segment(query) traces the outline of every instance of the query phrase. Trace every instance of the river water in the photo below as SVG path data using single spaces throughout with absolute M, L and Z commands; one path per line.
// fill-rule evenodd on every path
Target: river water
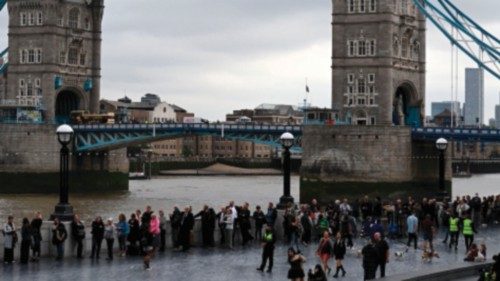
M 245 201 L 251 203 L 251 210 L 257 203 L 265 207 L 269 201 L 277 202 L 282 194 L 282 176 L 191 176 L 189 177 L 165 177 L 148 180 L 136 180 L 130 181 L 130 192 L 80 195 L 70 195 L 70 202 L 73 206 L 76 213 L 80 213 L 83 221 L 90 222 L 94 216 L 100 215 L 104 218 L 111 217 L 116 218 L 119 213 L 129 214 L 137 209 L 143 210 L 146 205 L 151 205 L 154 210 L 165 209 L 169 214 L 175 205 L 180 206 L 191 205 L 196 213 L 206 203 L 213 207 L 225 206 L 231 199 L 240 204 Z M 58 195 L 0 195 L 0 222 L 8 215 L 13 213 L 18 223 L 23 216 L 31 218 L 34 211 L 41 211 L 45 218 L 48 218 L 58 200 Z M 453 180 L 453 196 L 478 193 L 482 196 L 500 194 L 500 174 L 491 174 L 489 175 L 479 175 L 468 178 L 458 178 Z M 291 193 L 295 200 L 299 199 L 299 176 L 292 176 L 291 183 Z

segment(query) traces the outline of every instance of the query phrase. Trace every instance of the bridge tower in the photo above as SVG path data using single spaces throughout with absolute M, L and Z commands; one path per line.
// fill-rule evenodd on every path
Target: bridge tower
M 44 121 L 49 123 L 56 122 L 60 123 L 68 121 L 69 113 L 73 110 L 87 110 L 97 113 L 100 94 L 101 42 L 101 29 L 104 5 L 104 0 L 8 0 L 9 22 L 9 67 L 8 71 L 5 98 L 15 102 L 18 106 L 27 107 L 40 111 Z
M 357 125 L 407 125 L 416 126 L 421 125 L 424 116 L 425 94 L 425 49 L 426 45 L 425 32 L 425 17 L 420 13 L 411 0 L 333 0 L 333 19 L 332 23 L 333 33 L 332 58 L 332 108 L 338 111 L 340 119 L 350 124 Z

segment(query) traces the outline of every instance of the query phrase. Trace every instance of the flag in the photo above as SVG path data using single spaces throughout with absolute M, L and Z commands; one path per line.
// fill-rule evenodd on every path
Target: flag
M 310 92 L 309 87 L 306 83 L 306 92 L 309 93 Z

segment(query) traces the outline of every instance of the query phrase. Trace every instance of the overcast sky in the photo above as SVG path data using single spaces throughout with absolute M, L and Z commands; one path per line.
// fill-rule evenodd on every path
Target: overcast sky
M 116 99 L 126 95 L 135 100 L 139 99 L 145 92 L 157 93 L 163 100 L 183 107 L 199 116 L 215 120 L 223 120 L 225 115 L 235 109 L 252 108 L 261 103 L 283 103 L 299 105 L 305 97 L 304 84 L 307 76 L 311 91 L 307 99 L 314 105 L 330 107 L 331 103 L 331 0 L 123 0 L 105 0 L 105 13 L 103 27 L 102 87 L 101 98 Z M 430 102 L 450 99 L 450 45 L 433 25 L 429 23 L 427 41 L 427 112 L 430 113 Z M 500 0 L 456 0 L 454 2 L 496 36 L 500 38 Z M 485 120 L 494 116 L 494 105 L 499 103 L 500 82 L 491 75 L 485 74 Z M 460 54 L 459 100 L 464 101 L 464 68 L 476 65 Z M 6 45 L 6 15 L 4 11 L 0 16 L 1 23 L 0 46 Z

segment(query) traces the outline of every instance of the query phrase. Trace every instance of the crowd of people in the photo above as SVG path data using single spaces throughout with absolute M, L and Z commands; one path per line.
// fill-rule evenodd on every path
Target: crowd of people
M 439 256 L 434 246 L 439 228 L 444 233 L 443 242 L 451 249 L 458 250 L 460 236 L 464 239 L 465 261 L 483 261 L 487 259 L 487 249 L 485 243 L 478 245 L 473 239 L 481 225 L 498 223 L 500 215 L 500 196 L 481 198 L 477 195 L 460 197 L 440 204 L 434 199 L 415 200 L 411 197 L 391 201 L 366 196 L 352 202 L 347 199 L 339 200 L 321 206 L 315 198 L 309 204 L 285 206 L 282 219 L 283 239 L 290 247 L 288 251 L 288 261 L 291 266 L 287 276 L 291 280 L 304 280 L 306 274 L 302 268 L 305 258 L 301 253 L 301 248 L 316 245 L 319 264 L 307 272 L 308 280 L 324 280 L 333 272 L 334 279 L 349 274 L 342 264 L 348 248 L 353 248 L 355 238 L 362 237 L 369 242 L 358 252 L 361 257 L 365 280 L 375 279 L 377 270 L 384 277 L 386 264 L 389 260 L 389 244 L 386 239 L 404 240 L 409 248 L 417 249 L 421 239 L 422 259 L 428 262 Z M 83 258 L 83 243 L 89 226 L 91 238 L 91 259 L 100 259 L 102 241 L 106 241 L 106 259 L 113 260 L 115 239 L 121 256 L 143 255 L 144 269 L 150 269 L 150 262 L 157 251 L 165 252 L 168 238 L 176 251 L 189 251 L 194 241 L 193 229 L 195 225 L 195 219 L 200 218 L 202 246 L 208 248 L 218 245 L 233 250 L 236 241 L 244 247 L 258 240 L 262 245 L 262 263 L 256 270 L 272 272 L 275 246 L 277 235 L 275 231 L 279 212 L 271 202 L 264 211 L 259 205 L 251 213 L 249 202 L 238 206 L 232 201 L 217 212 L 206 204 L 196 215 L 190 206 L 186 206 L 182 211 L 176 206 L 168 216 L 161 210 L 156 214 L 149 205 L 144 211 L 138 210 L 128 216 L 120 213 L 116 222 L 113 217 L 105 221 L 99 215 L 87 227 L 76 214 L 68 230 L 57 218 L 53 221 L 51 241 L 57 250 L 57 259 L 63 259 L 65 241 L 70 235 L 76 246 L 76 258 Z M 33 219 L 23 218 L 20 233 L 20 263 L 37 262 L 40 256 L 42 214 L 36 213 Z M 13 217 L 9 216 L 3 229 L 4 241 L 4 263 L 9 264 L 13 262 L 14 249 L 18 239 Z M 170 237 L 166 237 L 168 223 L 171 229 Z M 335 261 L 335 270 L 329 263 L 332 257 Z M 219 235 L 217 243 L 215 235 L 217 227 Z M 404 255 L 395 252 L 396 257 Z

